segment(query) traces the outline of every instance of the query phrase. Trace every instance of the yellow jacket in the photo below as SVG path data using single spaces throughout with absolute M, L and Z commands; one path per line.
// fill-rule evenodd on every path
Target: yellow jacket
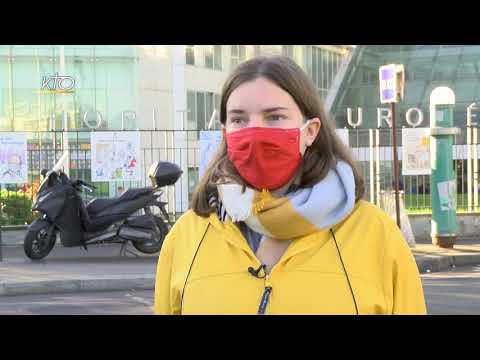
M 330 230 L 322 231 L 294 240 L 267 277 L 256 277 L 248 271 L 249 266 L 257 269 L 261 265 L 237 226 L 230 221 L 222 223 L 214 212 L 209 218 L 198 217 L 191 209 L 178 220 L 164 241 L 158 263 L 155 290 L 155 314 L 256 314 L 261 307 L 266 314 L 355 314 L 357 305 L 359 314 L 427 314 L 420 276 L 413 255 L 397 226 L 383 211 L 362 199 L 347 218 L 333 229 L 351 285 L 353 296 Z

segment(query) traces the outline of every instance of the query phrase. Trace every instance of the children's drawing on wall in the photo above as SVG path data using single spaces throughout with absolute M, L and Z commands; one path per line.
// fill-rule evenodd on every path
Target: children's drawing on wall
M 91 133 L 92 159 L 92 181 L 136 181 L 141 180 L 141 170 L 139 162 L 140 150 L 140 132 L 95 132 Z
M 27 183 L 28 181 L 27 146 L 27 141 L 25 133 L 5 133 L 0 135 L 0 183 L 8 184 L 21 183 Z

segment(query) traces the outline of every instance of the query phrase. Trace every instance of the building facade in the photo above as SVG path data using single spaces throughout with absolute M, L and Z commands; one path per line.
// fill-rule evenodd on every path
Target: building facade
M 0 131 L 26 132 L 29 140 L 30 173 L 32 180 L 38 178 L 40 168 L 50 166 L 59 155 L 56 148 L 70 149 L 70 170 L 72 175 L 90 180 L 90 154 L 89 132 L 99 130 L 141 130 L 144 149 L 145 174 L 149 164 L 156 158 L 153 150 L 164 148 L 166 157 L 182 165 L 186 174 L 180 182 L 182 199 L 179 204 L 183 211 L 198 180 L 198 157 L 190 150 L 198 148 L 198 131 L 207 129 L 215 109 L 219 109 L 221 87 L 231 70 L 241 62 L 258 55 L 286 55 L 295 60 L 312 78 L 322 99 L 326 97 L 338 71 L 351 47 L 342 45 L 141 45 L 130 46 L 109 45 L 0 45 L 0 76 L 3 85 L 0 89 Z M 117 185 L 99 184 L 101 196 L 114 195 Z M 165 135 L 153 137 L 149 131 L 154 129 L 167 131 Z M 219 129 L 218 119 L 213 119 L 213 129 Z M 140 184 L 132 183 L 121 185 L 126 187 Z M 181 150 L 186 146 L 189 150 Z
M 379 182 L 381 190 L 388 190 L 393 187 L 392 172 L 392 136 L 385 121 L 379 121 L 379 114 L 390 106 L 380 103 L 379 84 L 379 67 L 388 64 L 404 64 L 405 80 L 404 99 L 396 105 L 397 140 L 398 146 L 402 146 L 401 128 L 413 126 L 409 123 L 418 123 L 418 128 L 430 128 L 430 113 L 429 109 L 430 95 L 435 87 L 444 86 L 451 88 L 455 94 L 456 102 L 454 108 L 454 126 L 462 130 L 454 139 L 454 166 L 457 176 L 458 205 L 466 208 L 467 183 L 478 176 L 478 171 L 470 172 L 468 162 L 473 161 L 473 170 L 479 161 L 467 151 L 467 133 L 474 134 L 478 129 L 478 112 L 480 96 L 480 45 L 369 45 L 355 47 L 351 54 L 346 70 L 332 90 L 335 95 L 332 103 L 331 112 L 337 127 L 350 129 L 350 139 L 356 151 L 368 185 L 374 181 L 374 173 L 369 171 L 373 155 L 368 152 L 373 140 L 369 135 L 369 129 L 380 129 L 379 146 L 382 150 L 379 157 L 380 168 L 374 171 L 379 174 Z M 430 175 L 401 176 L 401 186 L 407 194 L 413 194 L 425 208 L 429 208 L 430 190 Z M 471 111 L 472 126 L 467 132 L 467 108 L 473 104 L 477 105 Z M 361 109 L 363 123 L 354 130 L 352 125 L 358 121 L 358 109 Z M 470 137 L 471 148 L 480 149 L 474 135 Z M 399 152 L 400 170 L 402 165 L 402 152 Z M 479 186 L 474 186 L 474 192 L 480 191 Z M 407 123 L 407 113 L 411 121 Z M 411 207 L 422 207 L 418 205 Z
M 469 105 L 480 100 L 480 95 L 480 46 L 476 45 L 370 45 L 356 47 L 354 56 L 341 84 L 331 111 L 339 128 L 350 127 L 347 121 L 347 109 L 350 108 L 355 111 L 360 107 L 363 111 L 363 128 L 377 128 L 377 109 L 386 106 L 380 104 L 379 85 L 379 67 L 391 63 L 403 64 L 405 68 L 405 83 L 404 98 L 397 106 L 400 126 L 409 126 L 406 122 L 406 111 L 412 108 L 420 109 L 424 115 L 424 121 L 419 127 L 429 127 L 429 98 L 433 89 L 439 86 L 448 86 L 455 92 L 456 102 L 454 110 L 454 125 L 460 128 L 466 128 L 466 110 Z M 466 135 L 463 131 L 463 140 Z

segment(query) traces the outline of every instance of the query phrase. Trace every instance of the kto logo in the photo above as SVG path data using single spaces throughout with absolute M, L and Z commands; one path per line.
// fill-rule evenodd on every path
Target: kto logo
M 42 81 L 41 92 L 56 93 L 72 93 L 75 86 L 75 79 L 70 76 L 61 76 L 57 73 L 52 76 L 44 76 Z

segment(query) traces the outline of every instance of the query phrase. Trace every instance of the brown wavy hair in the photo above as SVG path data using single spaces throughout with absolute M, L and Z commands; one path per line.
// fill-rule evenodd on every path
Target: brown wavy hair
M 222 90 L 220 110 L 220 123 L 226 125 L 226 104 L 232 92 L 242 84 L 260 78 L 264 78 L 272 82 L 290 94 L 306 119 L 318 117 L 322 123 L 318 134 L 311 146 L 307 148 L 302 160 L 300 172 L 300 188 L 311 187 L 325 178 L 330 169 L 334 168 L 338 160 L 342 160 L 348 163 L 353 169 L 356 191 L 356 202 L 364 196 L 364 181 L 357 167 L 350 150 L 342 142 L 335 132 L 335 128 L 328 117 L 321 100 L 312 81 L 304 71 L 290 58 L 281 56 L 269 57 L 262 56 L 251 59 L 238 65 L 227 79 Z M 191 207 L 196 214 L 203 217 L 207 217 L 216 210 L 215 205 L 208 202 L 212 195 L 219 197 L 216 184 L 228 178 L 244 186 L 248 185 L 241 177 L 228 157 L 225 137 L 223 136 L 219 149 L 210 162 L 193 195 Z

